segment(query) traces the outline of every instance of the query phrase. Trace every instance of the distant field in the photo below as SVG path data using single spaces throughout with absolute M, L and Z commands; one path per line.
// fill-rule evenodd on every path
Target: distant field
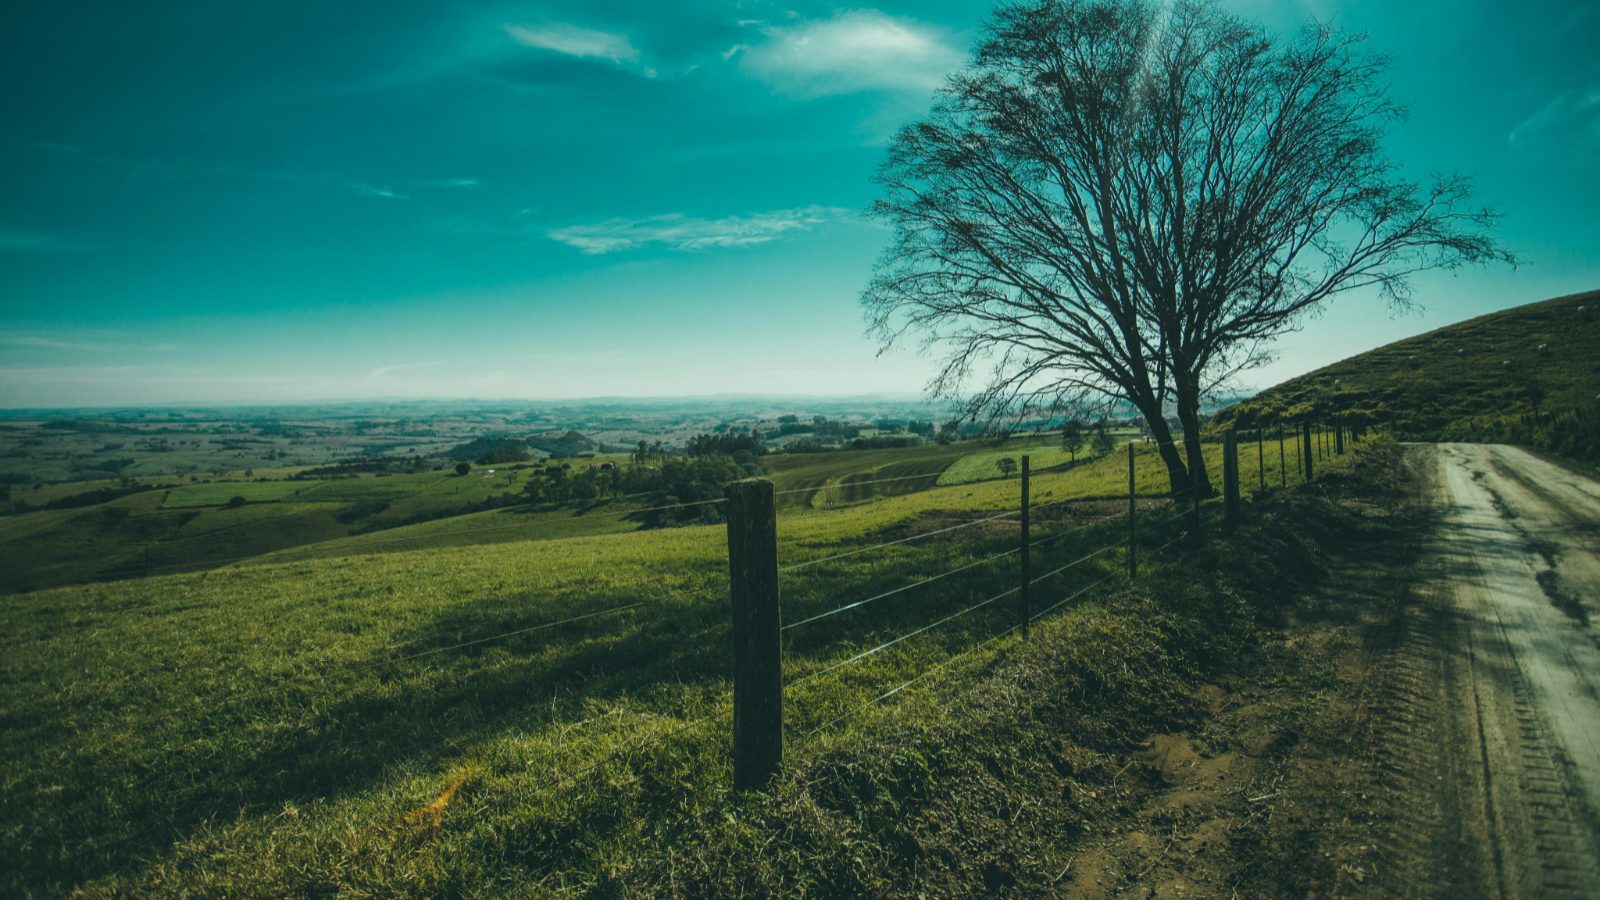
M 30 590 L 60 584 L 247 563 L 263 555 L 311 558 L 356 553 L 385 553 L 444 546 L 550 539 L 634 531 L 640 523 L 627 517 L 643 500 L 608 500 L 577 509 L 510 508 L 460 515 L 487 498 L 520 491 L 529 470 L 499 469 L 491 477 L 484 468 L 464 477 L 442 472 L 318 481 L 218 482 L 137 493 L 99 506 L 25 514 L 0 521 L 0 590 Z M 1016 500 L 1017 478 L 1003 479 L 992 460 L 1027 451 L 1040 471 L 1059 463 L 1053 436 L 1026 436 L 999 448 L 975 442 L 901 449 L 765 456 L 785 511 L 796 514 L 867 503 L 873 514 L 854 520 L 863 527 L 883 528 L 946 508 L 1002 508 Z M 1114 495 L 1126 489 L 1125 465 L 1118 453 L 1109 460 L 1087 462 L 1063 473 L 1043 471 L 1035 479 L 1034 498 Z M 1140 447 L 1139 492 L 1158 496 L 1164 488 L 1164 472 L 1147 448 Z M 968 469 L 970 481 L 947 483 L 959 466 Z M 227 504 L 235 496 L 246 497 L 246 505 L 231 509 Z M 1294 446 L 1289 447 L 1289 472 L 1296 471 Z
M 187 485 L 167 491 L 165 499 L 161 505 L 163 509 L 180 509 L 226 505 L 235 497 L 242 497 L 249 502 L 262 502 L 281 501 L 295 496 L 315 485 L 315 482 L 269 481 L 265 482 L 221 482 Z
M 941 485 L 954 485 L 1002 477 L 998 464 L 1001 459 L 1010 458 L 1020 465 L 1020 457 L 1026 453 L 1030 459 L 1030 468 L 1037 471 L 1066 465 L 1075 461 L 1086 461 L 1094 456 L 1087 443 L 1074 455 L 1062 448 L 1058 434 L 1014 438 L 1001 447 L 966 454 L 947 468 L 937 482 Z M 1137 435 L 1131 431 L 1113 431 L 1118 448 Z
M 617 782 L 603 769 L 570 791 L 561 779 L 653 737 L 679 732 L 724 709 L 729 661 L 725 528 L 704 526 L 638 531 L 621 503 L 582 510 L 497 510 L 309 544 L 208 572 L 126 580 L 13 595 L 0 605 L 1 756 L 7 760 L 7 803 L 0 807 L 0 893 L 79 889 L 114 894 L 454 893 L 451 871 L 593 883 L 648 824 L 611 805 L 617 792 L 686 797 L 726 781 L 723 725 L 663 743 L 662 783 Z M 1014 571 L 982 560 L 1016 546 L 1015 521 L 1002 518 L 978 527 L 790 571 L 782 576 L 784 617 L 792 622 L 970 563 L 971 571 L 788 634 L 785 677 L 799 680 L 1014 585 Z M 833 508 L 793 506 L 779 512 L 779 561 L 785 566 L 1017 508 L 1017 480 L 997 479 L 913 491 Z M 997 603 L 787 693 L 794 754 L 827 752 L 809 733 L 1004 627 L 1016 611 Z M 1117 454 L 1036 479 L 1038 570 L 1073 560 L 1123 535 L 1122 505 L 1055 503 L 1126 490 L 1126 457 Z M 146 516 L 156 522 L 183 516 L 184 552 L 254 548 L 265 553 L 289 512 L 306 531 L 336 527 L 340 505 L 280 501 L 227 509 L 183 509 Z M 935 469 L 972 450 L 955 446 L 830 461 L 774 460 L 787 483 Z M 87 557 L 106 511 L 98 508 L 0 519 L 8 554 L 29 529 L 46 529 Z M 1135 452 L 1147 539 L 1163 537 L 1165 473 L 1148 446 Z M 1121 570 L 1113 554 L 1039 590 L 1041 604 Z M 1257 483 L 1255 455 L 1245 450 L 1241 468 L 1246 489 Z M 673 765 L 682 747 L 697 748 L 694 764 Z M 427 810 L 442 796 L 454 804 L 436 820 Z
M 933 484 L 938 473 L 970 449 L 970 443 L 944 445 L 935 444 L 903 449 L 829 451 L 821 453 L 790 453 L 769 455 L 761 459 L 778 491 L 787 492 L 780 499 L 785 506 L 824 506 L 850 502 L 873 496 L 885 496 L 919 490 Z M 905 478 L 894 482 L 881 481 L 889 478 Z M 925 476 L 926 481 L 904 476 Z M 871 485 L 858 484 L 867 481 L 879 482 Z

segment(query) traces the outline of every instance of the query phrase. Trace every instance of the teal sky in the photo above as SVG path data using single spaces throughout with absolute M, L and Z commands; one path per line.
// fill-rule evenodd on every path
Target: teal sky
M 933 368 L 911 352 L 876 356 L 856 300 L 887 233 L 859 216 L 874 195 L 870 179 L 893 127 L 923 112 L 942 75 L 962 63 L 990 6 L 984 3 L 910 2 L 862 6 L 762 2 L 382 3 L 73 2 L 8 0 L 0 19 L 0 407 L 430 397 L 561 397 L 735 393 L 918 392 Z M 1505 215 L 1499 232 L 1523 266 L 1423 278 L 1416 296 L 1427 310 L 1394 318 L 1372 297 L 1348 297 L 1278 347 L 1280 359 L 1246 380 L 1264 386 L 1377 344 L 1503 307 L 1600 285 L 1600 2 L 1234 1 L 1229 7 L 1278 31 L 1317 17 L 1372 34 L 1372 45 L 1393 57 L 1392 91 L 1413 113 L 1394 139 L 1394 156 L 1419 175 L 1438 169 L 1477 173 L 1480 197 Z

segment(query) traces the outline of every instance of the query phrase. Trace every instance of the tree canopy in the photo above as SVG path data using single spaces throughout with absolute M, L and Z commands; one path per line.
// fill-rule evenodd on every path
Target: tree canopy
M 910 338 L 944 355 L 931 392 L 962 401 L 968 417 L 1017 418 L 1119 399 L 1136 406 L 1159 445 L 1173 489 L 1211 490 L 1198 443 L 1200 402 L 1235 373 L 1266 361 L 1266 342 L 1300 325 L 1315 308 L 1346 291 L 1374 288 L 1399 305 L 1409 301 L 1408 276 L 1432 268 L 1510 258 L 1489 235 L 1493 213 L 1471 206 L 1468 180 L 1446 175 L 1422 184 L 1405 178 L 1383 150 L 1383 137 L 1404 113 L 1386 94 L 1383 60 L 1365 50 L 1362 37 L 1315 25 L 1284 41 L 1204 0 L 1046 0 L 998 8 L 968 68 L 952 76 L 927 117 L 899 131 L 879 174 L 883 192 L 873 211 L 895 234 L 863 296 L 872 330 L 885 346 Z M 1165 416 L 1174 407 L 1185 440 L 1180 451 Z

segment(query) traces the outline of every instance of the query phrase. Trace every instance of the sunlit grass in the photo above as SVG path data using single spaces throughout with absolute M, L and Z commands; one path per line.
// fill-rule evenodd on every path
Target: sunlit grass
M 730 660 L 724 528 L 705 526 L 449 546 L 449 520 L 433 523 L 429 548 L 365 553 L 358 544 L 322 546 L 325 557 L 234 565 L 213 571 L 56 589 L 10 597 L 0 611 L 5 812 L 0 821 L 2 890 L 90 885 L 112 891 L 295 892 L 333 889 L 449 891 L 457 879 L 508 865 L 505 854 L 533 854 L 533 868 L 591 879 L 610 849 L 646 839 L 651 825 L 627 811 L 712 802 L 726 780 L 726 721 Z M 1016 596 L 956 615 L 1018 584 L 1015 556 L 982 562 L 1017 545 L 1015 521 L 1001 520 L 785 572 L 781 581 L 783 616 L 792 623 L 975 562 L 970 570 L 785 632 L 785 678 L 800 679 L 943 618 L 951 621 L 791 690 L 787 722 L 796 753 L 826 736 L 828 723 L 1018 623 Z M 1035 481 L 1038 575 L 1108 545 L 1113 551 L 1036 586 L 1033 607 L 1040 610 L 1104 578 L 1121 579 L 1127 457 L 1118 454 Z M 933 489 L 843 508 L 787 510 L 779 516 L 780 563 L 787 565 L 1016 509 L 1014 479 Z M 1162 468 L 1148 446 L 1135 449 L 1146 553 L 1175 533 Z M 1246 487 L 1253 483 L 1253 453 L 1241 453 Z M 541 630 L 526 630 L 593 612 L 599 615 Z M 555 528 L 548 516 L 527 528 Z

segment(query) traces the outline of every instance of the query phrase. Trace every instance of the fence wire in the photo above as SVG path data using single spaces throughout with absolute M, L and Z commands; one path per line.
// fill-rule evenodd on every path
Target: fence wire
M 637 601 L 630 603 L 568 617 L 560 620 L 542 623 L 497 634 L 383 660 L 360 666 L 350 671 L 357 673 L 427 657 L 451 651 L 493 642 L 549 629 L 585 620 L 618 613 L 647 605 L 648 601 Z
M 819 614 L 782 626 L 780 631 L 785 631 L 862 607 L 879 600 L 902 593 L 945 578 L 1018 553 L 1021 548 L 1014 548 L 926 578 L 883 592 L 861 600 L 846 604 Z

